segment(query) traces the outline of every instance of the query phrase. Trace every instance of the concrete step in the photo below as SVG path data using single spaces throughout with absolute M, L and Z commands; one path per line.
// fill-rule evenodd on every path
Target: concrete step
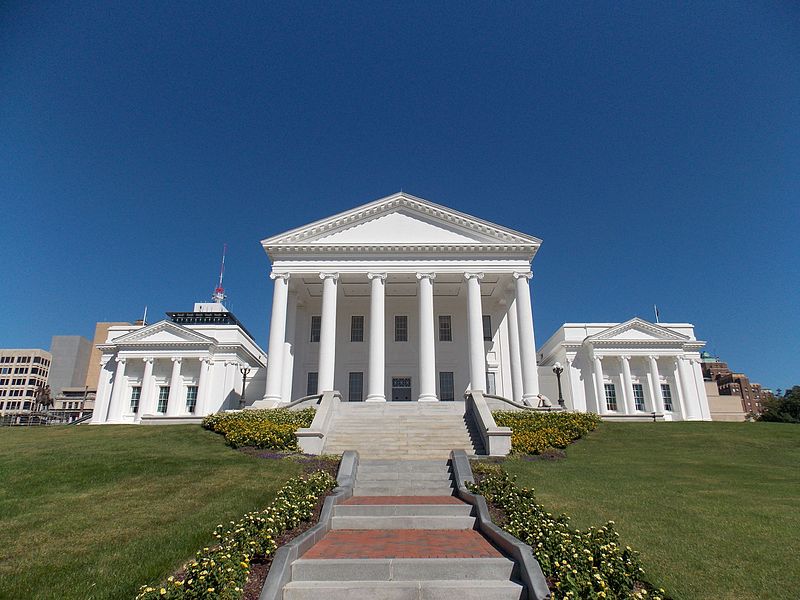
M 452 477 L 449 471 L 443 470 L 432 472 L 421 472 L 417 473 L 407 472 L 375 471 L 376 470 L 365 472 L 359 468 L 357 475 L 357 481 L 362 482 L 367 482 L 402 481 L 407 480 L 412 481 L 439 481 L 448 480 Z
M 361 529 L 379 530 L 384 529 L 419 529 L 432 530 L 443 529 L 448 530 L 473 529 L 475 524 L 475 518 L 470 516 L 446 516 L 442 515 L 426 516 L 332 516 L 331 529 L 346 529 L 350 530 Z
M 497 558 L 432 558 L 376 559 L 298 559 L 292 565 L 292 581 L 357 581 L 386 582 L 390 581 L 483 580 L 509 581 L 515 570 L 515 562 L 503 557 Z
M 434 516 L 438 515 L 447 516 L 460 516 L 464 517 L 471 516 L 473 509 L 471 505 L 465 504 L 387 504 L 383 505 L 367 504 L 339 504 L 334 507 L 333 515 L 342 517 L 359 516 Z
M 359 496 L 431 496 L 444 495 L 449 496 L 453 495 L 453 490 L 452 485 L 441 484 L 435 485 L 399 485 L 391 486 L 369 485 L 361 485 L 357 484 L 354 488 L 354 495 Z
M 404 600 L 451 600 L 455 598 L 462 600 L 520 600 L 523 596 L 524 588 L 519 584 L 509 581 L 461 580 L 438 580 L 433 581 L 293 581 L 286 585 L 283 592 L 283 600 L 352 600 L 357 599 Z

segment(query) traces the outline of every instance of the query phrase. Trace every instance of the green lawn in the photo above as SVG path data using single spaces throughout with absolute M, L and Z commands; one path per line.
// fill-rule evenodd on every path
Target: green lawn
M 141 584 L 159 581 L 179 567 L 201 547 L 211 543 L 211 532 L 218 523 L 238 517 L 250 510 L 266 507 L 284 481 L 302 470 L 295 462 L 255 459 L 226 447 L 221 436 L 191 425 L 170 426 L 74 426 L 0 429 L 0 598 L 71 599 L 132 598 Z
M 518 484 L 535 488 L 539 501 L 552 512 L 568 514 L 578 529 L 614 520 L 623 543 L 640 551 L 649 579 L 679 599 L 737 600 L 800 599 L 800 426 L 769 423 L 604 423 L 594 432 L 568 449 L 566 460 L 529 462 L 514 459 L 504 462 L 508 471 L 518 476 Z

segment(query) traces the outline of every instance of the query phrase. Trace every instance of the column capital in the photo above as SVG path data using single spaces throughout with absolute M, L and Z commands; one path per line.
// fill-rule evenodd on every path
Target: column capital
M 373 279 L 379 279 L 383 281 L 387 280 L 387 273 L 385 272 L 368 272 L 367 275 L 368 279 L 372 280 Z
M 154 358 L 152 357 L 145 357 L 143 358 L 142 359 L 143 363 L 147 364 L 148 363 L 152 364 L 154 362 Z
M 339 276 L 339 272 L 320 272 L 318 277 L 322 280 L 329 279 L 335 280 L 334 281 L 338 280 Z
M 171 360 L 174 363 L 180 364 L 182 361 L 183 360 L 182 357 L 172 357 Z
M 288 281 L 290 277 L 290 273 L 277 273 L 273 271 L 269 274 L 270 279 L 275 280 L 280 278 L 286 282 Z
M 116 362 L 122 365 L 124 365 L 125 364 L 127 359 L 125 357 L 121 357 L 117 356 L 115 359 Z
M 648 360 L 653 361 L 657 361 L 658 357 L 655 355 L 648 355 Z
M 465 279 L 470 280 L 468 279 L 475 278 L 479 280 L 480 280 L 484 278 L 484 273 L 482 272 L 465 272 L 464 275 Z
M 593 356 L 593 359 L 598 361 L 602 361 L 605 356 L 594 353 L 593 352 L 592 358 Z
M 513 272 L 512 274 L 515 280 L 516 279 L 524 278 L 529 281 L 531 280 L 533 276 L 533 272 L 531 271 L 527 271 L 529 272 Z
M 632 359 L 631 355 L 621 355 L 617 358 L 619 358 L 621 362 L 628 362 Z
M 423 280 L 421 279 L 426 278 L 432 281 L 436 278 L 436 273 L 418 273 L 420 272 L 416 273 L 416 278 L 419 280 Z
M 110 361 L 112 358 L 111 354 L 107 356 L 102 356 L 99 362 L 101 368 L 105 367 Z

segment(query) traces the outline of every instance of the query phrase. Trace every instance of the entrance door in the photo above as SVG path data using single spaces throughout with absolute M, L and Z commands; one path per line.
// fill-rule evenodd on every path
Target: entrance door
M 392 388 L 391 401 L 411 401 L 411 377 L 392 377 Z

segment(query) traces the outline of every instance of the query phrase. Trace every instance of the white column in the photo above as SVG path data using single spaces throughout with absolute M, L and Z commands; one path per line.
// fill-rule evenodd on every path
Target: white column
M 607 412 L 607 404 L 605 396 L 604 375 L 602 365 L 602 360 L 600 356 L 595 355 L 593 358 L 595 381 L 596 393 L 596 404 L 599 415 L 605 415 Z
M 673 391 L 673 397 L 677 398 L 678 401 L 676 410 L 674 401 L 673 404 L 673 412 L 679 412 L 681 420 L 686 420 L 687 418 L 686 406 L 687 398 L 685 394 L 685 389 L 683 383 L 683 373 L 681 372 L 680 357 L 675 356 L 673 362 L 673 378 L 675 382 L 675 389 Z
M 690 386 L 692 374 L 688 373 L 686 364 L 689 360 L 685 357 L 681 356 L 676 359 L 677 365 L 677 371 L 680 377 L 680 385 L 683 395 L 685 404 L 683 408 L 684 410 L 683 418 L 687 420 L 698 420 L 702 417 L 697 411 L 698 403 L 692 392 L 692 386 Z
M 182 382 L 181 373 L 182 359 L 179 357 L 172 357 L 173 364 L 170 381 L 170 386 L 166 416 L 175 416 L 185 413 L 185 407 L 181 405 L 183 401 L 181 392 L 182 390 Z
M 144 368 L 140 397 L 139 411 L 135 418 L 137 422 L 141 421 L 141 417 L 145 414 L 152 414 L 153 412 L 151 404 L 153 395 L 152 391 L 153 383 L 153 377 L 154 357 L 143 358 Z
M 528 283 L 532 276 L 532 272 L 520 273 L 513 273 L 515 280 L 516 302 L 522 377 L 523 395 L 523 401 L 535 406 L 536 398 L 539 393 L 538 372 L 537 365 L 530 291 Z
M 323 280 L 322 308 L 320 338 L 318 378 L 318 388 L 317 393 L 334 390 L 336 331 L 337 303 L 337 291 L 338 273 L 320 273 L 319 277 Z
M 665 412 L 659 371 L 656 357 L 652 355 L 648 357 L 650 368 L 651 379 L 653 391 L 654 406 L 653 410 L 658 413 L 663 413 Z
M 516 300 L 512 298 L 507 311 L 509 343 L 510 367 L 512 386 L 512 399 L 517 402 L 521 402 L 523 394 L 523 386 L 520 356 L 519 330 L 517 314 Z
M 634 414 L 636 411 L 631 372 L 630 369 L 630 356 L 621 356 L 620 359 L 622 365 L 623 383 L 624 394 L 627 414 Z
M 264 401 L 280 402 L 282 391 L 283 360 L 286 325 L 289 273 L 273 273 L 269 274 L 274 282 L 273 299 L 270 326 L 270 333 L 268 347 L 266 387 Z
M 91 422 L 94 424 L 105 423 L 108 417 L 108 410 L 110 406 L 110 398 L 112 393 L 111 380 L 112 374 L 110 370 L 106 367 L 112 356 L 102 356 L 100 363 L 100 372 L 98 382 L 98 386 L 95 397 L 96 399 Z
M 483 338 L 482 305 L 481 298 L 480 281 L 483 277 L 484 273 L 464 273 L 467 283 L 467 314 L 470 376 L 470 390 L 485 391 L 486 387 L 486 361 Z
M 200 371 L 198 383 L 197 400 L 195 411 L 195 416 L 206 416 L 207 407 L 206 409 L 207 402 L 206 402 L 208 391 L 208 375 L 210 359 L 206 357 L 202 357 L 200 360 Z
M 416 276 L 419 281 L 418 291 L 419 303 L 419 383 L 419 401 L 437 401 L 435 374 L 436 370 L 435 361 L 435 336 L 434 319 L 433 280 L 436 274 L 430 273 L 417 273 Z
M 114 378 L 109 411 L 109 422 L 121 422 L 124 411 L 124 401 L 125 403 L 124 393 L 127 386 L 127 380 L 125 376 L 126 364 L 126 359 L 117 357 L 117 363 L 116 372 Z
M 297 292 L 289 292 L 288 299 L 286 325 L 282 371 L 282 386 L 281 397 L 284 402 L 292 402 L 293 370 L 294 364 L 296 323 L 297 303 Z
M 693 357 L 688 359 L 693 382 L 695 388 L 699 414 L 701 420 L 711 420 L 707 397 L 704 382 L 700 365 L 700 361 L 696 358 Z
M 385 287 L 386 273 L 367 273 L 368 277 L 371 281 L 369 335 L 369 349 L 367 402 L 385 402 Z

